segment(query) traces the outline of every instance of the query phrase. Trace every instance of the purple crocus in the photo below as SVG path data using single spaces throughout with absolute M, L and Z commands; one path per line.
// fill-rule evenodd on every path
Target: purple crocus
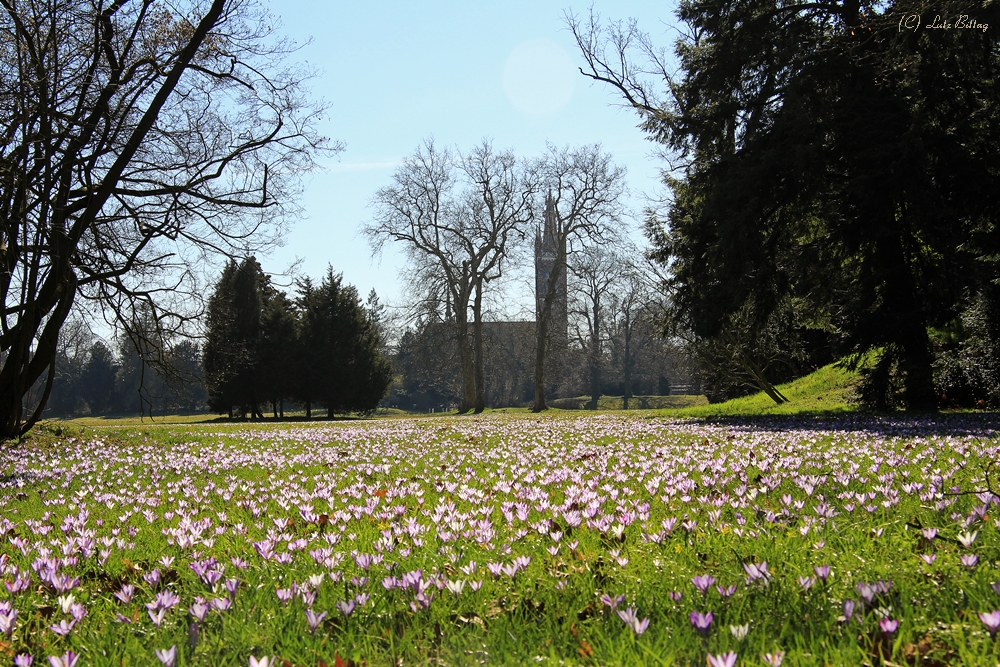
M 76 667 L 79 657 L 77 654 L 72 651 L 67 651 L 67 653 L 62 656 L 49 656 L 48 659 L 51 667 Z
M 964 554 L 960 557 L 960 561 L 962 565 L 972 570 L 978 563 L 978 555 L 974 554 Z
M 649 619 L 647 618 L 639 620 L 634 607 L 630 607 L 624 611 L 620 610 L 616 611 L 617 615 L 638 635 L 643 634 L 648 627 L 649 623 Z
M 306 618 L 312 633 L 314 633 L 326 616 L 327 612 L 316 613 L 311 609 L 306 609 Z
M 703 595 L 707 593 L 707 591 L 716 581 L 715 577 L 706 574 L 693 577 L 692 579 L 692 583 Z
M 50 626 L 50 630 L 56 634 L 65 637 L 71 632 L 76 623 L 76 619 L 66 620 L 68 619 L 63 619 L 57 624 Z
M 825 584 L 830 574 L 831 569 L 831 565 L 824 565 L 820 566 L 814 566 L 814 571 L 819 579 Z
M 355 600 L 351 599 L 346 601 L 341 601 L 336 604 L 337 607 L 345 617 L 349 617 L 353 612 L 355 610 L 356 604 Z
M 993 611 L 988 613 L 982 612 L 978 614 L 980 619 L 986 627 L 989 632 L 991 637 L 995 637 L 1000 627 L 1000 611 Z
M 897 629 L 899 624 L 898 620 L 891 619 L 886 617 L 879 620 L 879 626 L 883 633 L 888 635 L 894 633 Z
M 613 598 L 606 594 L 604 594 L 600 597 L 602 604 L 609 607 L 614 611 L 617 607 L 625 598 L 624 594 L 618 596 Z
M 33 655 L 27 654 L 20 654 L 14 657 L 14 663 L 15 667 L 30 667 L 33 663 Z
M 696 611 L 692 611 L 689 616 L 690 621 L 697 631 L 704 636 L 707 636 L 710 627 L 714 619 L 713 613 L 710 611 L 703 613 Z
M 176 645 L 174 645 L 168 649 L 156 649 L 155 652 L 156 656 L 165 667 L 175 667 L 177 652 Z
M 734 667 L 737 658 L 737 654 L 731 651 L 725 654 L 713 656 L 714 655 L 707 655 L 707 660 L 709 667 Z
M 784 656 L 784 652 L 779 650 L 772 653 L 762 654 L 761 658 L 764 663 L 770 667 L 780 667 L 783 661 Z
M 201 602 L 196 602 L 190 606 L 189 611 L 192 616 L 199 622 L 204 622 L 209 608 L 208 604 Z

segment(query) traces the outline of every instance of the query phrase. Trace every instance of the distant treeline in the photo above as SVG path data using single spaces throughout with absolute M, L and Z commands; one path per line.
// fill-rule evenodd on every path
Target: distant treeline
M 63 329 L 56 360 L 56 374 L 44 416 L 61 416 L 183 412 L 204 410 L 208 396 L 202 385 L 201 351 L 197 343 L 186 340 L 164 347 L 161 354 L 155 354 L 163 364 L 144 363 L 132 338 L 124 336 L 117 339 L 113 348 L 103 341 L 97 339 L 81 321 L 75 321 Z

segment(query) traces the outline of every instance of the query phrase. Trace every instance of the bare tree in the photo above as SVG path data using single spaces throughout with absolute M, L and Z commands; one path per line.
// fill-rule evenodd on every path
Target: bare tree
M 604 322 L 608 314 L 608 300 L 617 282 L 622 278 L 624 260 L 612 247 L 604 245 L 592 245 L 581 251 L 569 266 L 570 273 L 574 276 L 571 314 L 576 316 L 576 336 L 587 358 L 587 370 L 591 399 L 587 407 L 596 411 L 603 387 L 602 368 L 604 364 L 604 343 L 607 337 L 607 327 Z
M 402 242 L 409 257 L 411 275 L 436 276 L 436 284 L 444 286 L 446 317 L 453 317 L 462 372 L 462 391 L 459 412 L 482 411 L 485 405 L 485 384 L 483 367 L 482 318 L 483 292 L 489 282 L 500 278 L 512 246 L 524 238 L 536 186 L 531 169 L 527 169 L 508 151 L 495 151 L 487 140 L 466 155 L 436 148 L 432 140 L 428 140 L 393 174 L 393 184 L 379 190 L 374 197 L 375 218 L 364 230 L 377 252 L 387 241 Z M 469 317 L 471 308 L 473 317 L 471 335 Z
M 552 266 L 544 282 L 544 295 L 539 300 L 536 325 L 535 394 L 533 412 L 546 410 L 544 381 L 547 356 L 555 339 L 566 333 L 550 331 L 562 281 L 567 272 L 567 257 L 589 243 L 607 242 L 619 236 L 617 228 L 622 208 L 621 199 L 625 193 L 624 169 L 613 164 L 611 156 L 603 152 L 598 143 L 573 149 L 550 146 L 540 164 L 540 171 L 549 193 L 546 209 L 545 233 L 554 252 Z
M 0 320 L 0 438 L 12 438 L 27 431 L 38 420 L 52 384 L 58 334 L 77 296 L 96 302 L 108 319 L 128 329 L 136 305 L 146 304 L 160 327 L 180 326 L 197 311 L 199 267 L 211 253 L 250 250 L 259 243 L 273 243 L 286 214 L 294 207 L 297 175 L 312 166 L 314 152 L 326 145 L 313 129 L 319 110 L 303 98 L 302 83 L 309 73 L 285 62 L 293 47 L 269 34 L 271 21 L 263 9 L 245 0 L 182 0 L 169 4 L 146 0 L 54 0 L 50 2 L 0 0 L 0 292 L 3 311 Z M 25 402 L 26 391 L 44 375 L 46 390 L 34 406 Z

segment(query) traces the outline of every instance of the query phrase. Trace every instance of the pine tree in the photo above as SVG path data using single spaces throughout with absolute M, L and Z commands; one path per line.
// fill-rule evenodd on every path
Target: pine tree
M 233 417 L 235 405 L 243 415 L 260 418 L 261 383 L 258 375 L 261 322 L 264 298 L 263 293 L 269 282 L 260 265 L 253 256 L 237 265 L 233 260 L 225 268 L 213 294 L 209 300 L 206 339 L 203 361 L 210 408 L 220 412 L 227 412 Z
M 325 406 L 331 418 L 335 413 L 358 412 L 372 412 L 384 396 L 392 379 L 392 365 L 380 351 L 380 338 L 376 324 L 361 304 L 355 287 L 343 284 L 342 277 L 330 268 L 318 288 L 313 288 L 311 283 L 300 286 L 300 303 L 303 310 L 300 332 L 300 356 L 310 370 L 300 381 L 300 399 L 313 400 Z

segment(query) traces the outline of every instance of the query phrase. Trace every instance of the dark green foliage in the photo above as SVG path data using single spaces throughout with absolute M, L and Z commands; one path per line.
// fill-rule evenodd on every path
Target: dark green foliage
M 112 407 L 114 400 L 116 376 L 118 365 L 111 350 L 103 342 L 97 342 L 91 347 L 89 358 L 84 368 L 77 386 L 77 390 L 89 406 L 92 414 L 106 414 Z
M 373 314 L 378 312 L 376 296 L 370 311 L 362 307 L 355 288 L 346 284 L 330 270 L 318 287 L 308 277 L 298 282 L 296 303 L 274 287 L 252 256 L 239 264 L 228 263 L 209 302 L 205 350 L 203 360 L 210 407 L 215 411 L 255 418 L 263 417 L 263 407 L 269 402 L 275 416 L 283 415 L 283 401 L 293 399 L 306 407 L 308 416 L 316 403 L 327 407 L 328 413 L 373 412 L 384 395 L 393 375 L 390 363 L 380 352 L 381 340 Z
M 275 417 L 279 416 L 279 410 L 283 414 L 282 401 L 291 395 L 294 387 L 293 366 L 293 356 L 296 344 L 296 318 L 293 305 L 285 294 L 269 286 L 264 295 L 264 304 L 261 317 L 259 343 L 257 352 L 259 364 L 258 370 L 263 399 L 270 402 Z
M 328 414 L 356 412 L 371 413 L 384 396 L 392 379 L 392 366 L 380 350 L 381 342 L 377 324 L 360 302 L 357 291 L 353 286 L 343 284 L 342 277 L 330 268 L 318 287 L 308 284 L 300 285 L 299 306 L 301 313 L 299 353 L 302 357 L 300 398 L 304 401 L 315 401 L 327 408 Z
M 256 259 L 250 256 L 238 265 L 233 260 L 227 265 L 208 304 L 206 340 L 203 359 L 210 406 L 215 411 L 232 413 L 236 405 L 241 414 L 255 416 L 260 414 L 261 387 L 258 376 L 259 355 L 264 294 L 268 279 Z
M 773 1 L 687 0 L 677 13 L 694 37 L 679 42 L 681 77 L 671 83 L 672 102 L 659 106 L 638 104 L 647 132 L 686 159 L 684 171 L 669 183 L 675 196 L 669 211 L 669 231 L 653 235 L 656 256 L 672 270 L 673 305 L 698 339 L 714 341 L 727 332 L 738 335 L 743 348 L 754 350 L 787 300 L 794 299 L 802 327 L 837 332 L 841 351 L 857 361 L 876 355 L 861 395 L 875 407 L 933 408 L 937 403 L 932 378 L 933 351 L 927 329 L 954 320 L 963 297 L 1000 273 L 996 223 L 1000 209 L 1000 54 L 998 30 L 900 30 L 900 17 L 968 14 L 968 4 L 945 1 L 928 10 L 921 2 L 786 3 Z M 977 8 L 976 20 L 995 26 L 1000 22 L 1000 7 L 994 3 Z M 628 73 L 617 75 L 623 91 L 633 91 Z M 730 326 L 738 312 L 743 326 Z
M 940 400 L 944 406 L 966 408 L 974 407 L 995 409 L 1000 407 L 1000 288 L 990 285 L 976 296 L 960 319 L 957 333 L 941 341 L 941 350 L 935 363 L 935 381 Z

